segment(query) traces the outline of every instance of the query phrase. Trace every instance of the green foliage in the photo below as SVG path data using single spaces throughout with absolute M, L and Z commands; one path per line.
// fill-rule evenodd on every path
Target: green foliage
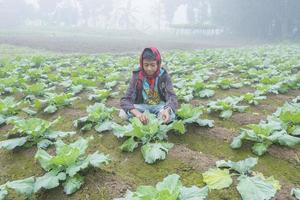
M 251 170 L 257 163 L 257 158 L 249 158 L 236 162 L 231 161 L 227 161 L 221 160 L 216 162 L 216 166 L 219 167 L 215 169 L 211 169 L 203 174 L 203 179 L 207 184 L 210 189 L 220 189 L 229 187 L 232 183 L 231 175 L 238 175 L 238 183 L 236 187 L 242 198 L 246 200 L 255 199 L 264 199 L 268 200 L 275 196 L 277 190 L 280 190 L 280 186 L 279 182 L 272 177 L 266 178 L 260 173 L 254 172 Z M 234 173 L 230 174 L 228 170 L 232 170 Z M 226 169 L 219 169 L 224 168 Z
M 213 120 L 203 119 L 200 118 L 204 110 L 204 107 L 200 106 L 198 107 L 194 107 L 190 104 L 181 104 L 180 110 L 179 108 L 176 113 L 179 118 L 183 120 L 183 123 L 187 124 L 192 123 L 196 123 L 200 126 L 205 126 L 212 127 L 214 126 L 214 122 Z
M 36 144 L 39 146 L 37 147 L 45 148 L 52 144 L 55 139 L 60 138 L 66 137 L 66 136 L 75 134 L 75 132 L 69 132 L 55 131 L 51 130 L 51 127 L 58 122 L 59 118 L 51 122 L 50 122 L 37 118 L 21 119 L 15 118 L 17 119 L 10 119 L 9 123 L 14 125 L 13 129 L 9 134 L 15 138 L 5 140 L 0 142 L 0 148 L 5 148 L 3 149 L 11 150 L 19 146 L 23 146 L 27 143 L 31 145 Z
M 242 144 L 242 140 L 247 140 L 254 141 L 255 143 L 252 148 L 253 153 L 257 155 L 263 155 L 271 144 L 276 143 L 282 145 L 291 147 L 300 144 L 300 137 L 296 137 L 300 135 L 300 120 L 299 122 L 300 104 L 298 103 L 293 103 L 291 104 L 287 103 L 279 109 L 272 115 L 267 117 L 267 122 L 263 121 L 258 124 L 251 124 L 246 126 L 246 128 L 241 128 L 240 135 L 235 137 L 231 143 L 231 147 L 235 149 L 240 148 Z
M 113 125 L 113 133 L 119 138 L 125 137 L 129 137 L 120 147 L 122 151 L 127 151 L 132 152 L 136 148 L 137 148 L 139 143 L 143 144 L 141 150 L 145 161 L 150 164 L 155 162 L 158 160 L 164 160 L 168 152 L 173 146 L 173 144 L 164 142 L 162 141 L 167 139 L 167 132 L 171 130 L 177 131 L 181 134 L 185 134 L 185 129 L 183 121 L 175 121 L 168 125 L 163 124 L 163 121 L 154 115 L 149 113 L 150 112 L 145 112 L 145 113 L 149 120 L 149 123 L 145 125 L 141 123 L 139 119 L 135 117 L 131 119 L 130 124 L 123 126 L 116 124 Z
M 117 198 L 113 200 L 142 200 L 146 199 L 167 200 L 204 200 L 206 197 L 208 193 L 208 189 L 207 187 L 199 188 L 197 186 L 193 186 L 189 188 L 182 186 L 179 175 L 175 174 L 173 174 L 164 178 L 162 182 L 157 183 L 155 187 L 151 186 L 139 186 L 136 190 L 136 192 L 131 192 L 133 191 L 128 190 L 123 198 Z
M 100 133 L 104 131 L 112 130 L 112 124 L 113 114 L 116 110 L 115 108 L 111 108 L 102 103 L 94 103 L 96 104 L 87 107 L 87 110 L 88 116 L 83 117 L 76 120 L 73 123 L 76 128 L 80 128 L 81 131 L 86 131 L 90 130 L 94 127 L 96 131 Z
M 90 166 L 100 168 L 104 165 L 108 164 L 110 160 L 109 156 L 102 153 L 96 152 L 92 154 L 87 155 L 86 150 L 88 147 L 88 140 L 81 138 L 74 142 L 70 144 L 66 144 L 60 140 L 55 143 L 56 151 L 56 156 L 49 155 L 45 150 L 41 149 L 38 150 L 34 158 L 39 162 L 41 166 L 47 172 L 45 175 L 36 178 L 34 189 L 35 192 L 39 191 L 42 188 L 47 189 L 51 189 L 59 186 L 61 182 L 63 182 L 64 192 L 67 194 L 72 194 L 80 188 L 84 181 L 84 177 L 80 175 L 80 171 L 84 170 Z
M 0 99 L 0 125 L 5 124 L 8 118 L 8 117 L 12 116 L 16 114 L 20 111 L 20 107 L 19 109 L 18 107 L 20 103 L 15 103 L 14 98 L 12 97 L 7 97 L 4 99 Z
M 238 105 L 238 104 L 242 99 L 239 97 L 231 97 L 229 96 L 224 99 L 215 101 L 212 101 L 207 104 L 208 108 L 208 112 L 220 112 L 220 113 L 219 117 L 223 119 L 229 119 L 232 115 L 234 111 L 240 112 L 244 112 L 246 110 L 247 106 Z

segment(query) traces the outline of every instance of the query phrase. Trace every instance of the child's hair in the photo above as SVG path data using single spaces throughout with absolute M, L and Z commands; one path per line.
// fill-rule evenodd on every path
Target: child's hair
M 142 57 L 143 59 L 156 60 L 156 56 L 155 55 L 152 51 L 151 49 L 146 49 L 143 54 Z

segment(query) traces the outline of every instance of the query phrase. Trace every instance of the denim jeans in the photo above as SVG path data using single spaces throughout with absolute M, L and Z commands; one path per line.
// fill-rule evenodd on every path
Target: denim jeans
M 147 110 L 151 113 L 157 115 L 155 116 L 159 117 L 159 113 L 164 109 L 165 103 L 161 103 L 156 105 L 140 104 L 134 104 L 134 107 L 139 111 L 143 113 L 144 112 Z M 132 112 L 131 114 L 129 110 L 126 114 L 124 110 L 121 110 L 119 116 L 124 119 L 127 120 L 133 117 Z M 169 120 L 166 122 L 168 123 L 172 121 L 177 117 L 171 108 L 170 116 Z

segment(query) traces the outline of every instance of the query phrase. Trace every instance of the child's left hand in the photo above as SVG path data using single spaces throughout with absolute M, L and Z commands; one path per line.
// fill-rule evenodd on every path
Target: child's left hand
M 165 124 L 166 123 L 170 120 L 168 119 L 170 119 L 169 108 L 162 110 L 159 115 L 163 120 Z

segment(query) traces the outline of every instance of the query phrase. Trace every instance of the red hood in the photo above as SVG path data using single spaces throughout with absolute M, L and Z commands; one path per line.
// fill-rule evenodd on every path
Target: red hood
M 145 48 L 142 53 L 140 57 L 140 68 L 142 71 L 143 61 L 143 55 L 145 51 L 145 50 L 150 49 L 154 54 L 155 55 L 158 67 L 159 70 L 161 66 L 161 56 L 157 48 L 153 47 L 147 47 L 149 48 Z

